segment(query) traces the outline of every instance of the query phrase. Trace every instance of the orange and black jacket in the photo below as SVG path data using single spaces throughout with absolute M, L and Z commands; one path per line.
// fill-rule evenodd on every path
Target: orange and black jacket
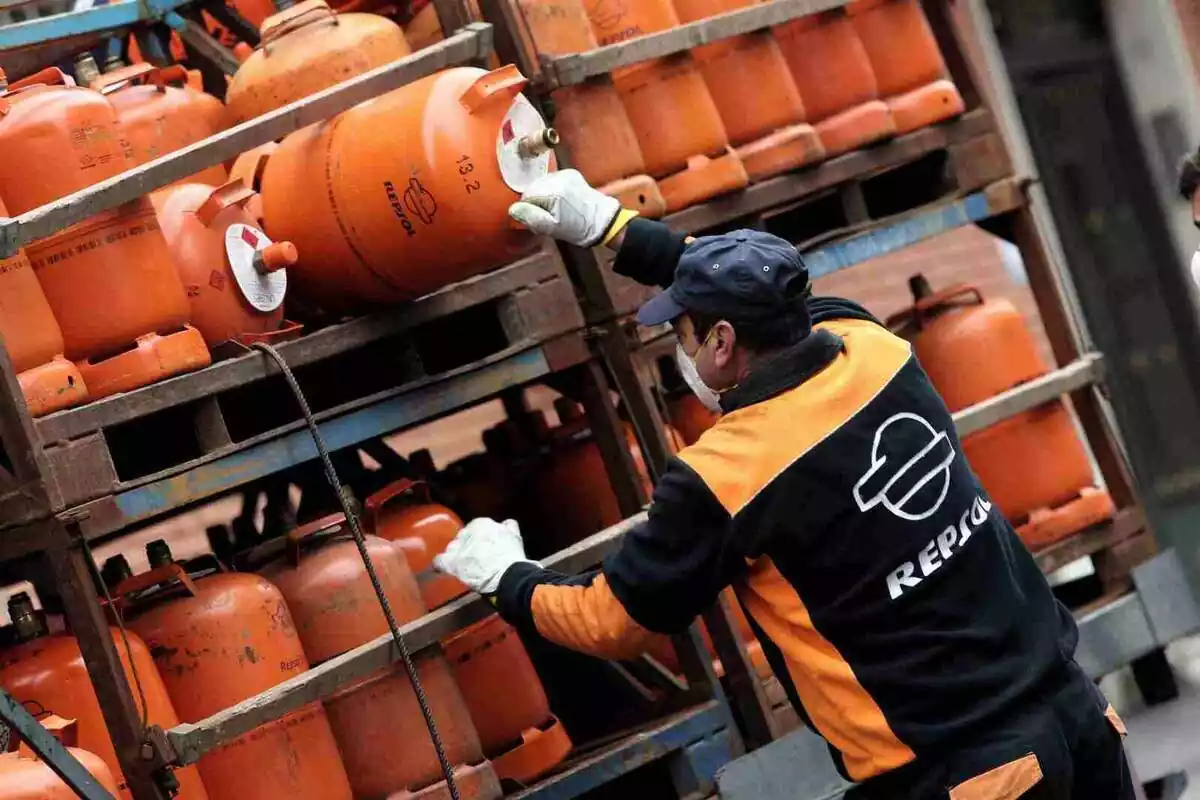
M 1033 558 L 986 495 L 964 457 L 950 414 L 906 343 L 849 300 L 812 298 L 813 333 L 722 396 L 723 416 L 699 441 L 675 456 L 654 491 L 647 522 L 633 530 L 598 572 L 570 577 L 523 563 L 508 569 L 495 599 L 505 619 L 558 644 L 606 658 L 631 658 L 644 648 L 649 632 L 679 633 L 731 584 L 791 702 L 813 729 L 826 739 L 843 774 L 857 782 L 936 755 L 945 745 L 994 722 L 1060 672 L 1073 656 L 1078 634 L 1070 614 L 1057 602 Z M 666 284 L 684 242 L 659 223 L 633 221 L 616 268 L 646 283 Z

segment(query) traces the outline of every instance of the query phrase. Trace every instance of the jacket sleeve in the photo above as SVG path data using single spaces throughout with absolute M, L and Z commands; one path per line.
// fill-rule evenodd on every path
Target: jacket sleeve
M 687 235 L 673 233 L 665 223 L 639 218 L 632 219 L 625 229 L 625 237 L 613 266 L 615 272 L 645 285 L 666 288 L 673 280 L 676 265 L 686 246 Z
M 618 551 L 607 558 L 600 570 L 578 576 L 567 576 L 526 563 L 514 565 L 505 572 L 496 595 L 496 607 L 508 622 L 562 646 L 607 659 L 631 659 L 645 651 L 653 633 L 672 634 L 684 631 L 694 618 L 716 602 L 719 592 L 744 573 L 746 561 L 731 548 L 729 515 L 695 473 L 678 459 L 673 459 L 655 490 L 647 521 L 628 532 Z

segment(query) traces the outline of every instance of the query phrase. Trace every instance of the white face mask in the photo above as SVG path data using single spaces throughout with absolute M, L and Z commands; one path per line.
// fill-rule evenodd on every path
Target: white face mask
M 704 407 L 710 411 L 720 414 L 722 411 L 718 394 L 708 387 L 699 374 L 694 360 L 689 357 L 681 344 L 677 344 L 676 357 L 677 366 L 685 382 Z

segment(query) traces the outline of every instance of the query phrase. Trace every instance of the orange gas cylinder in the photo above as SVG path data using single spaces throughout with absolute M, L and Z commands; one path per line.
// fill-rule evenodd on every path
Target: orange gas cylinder
M 824 147 L 812 126 L 807 124 L 803 102 L 778 44 L 770 32 L 764 31 L 730 38 L 694 48 L 692 52 L 720 114 L 730 141 L 745 166 L 751 180 L 756 181 L 815 162 L 824 157 Z M 681 22 L 689 23 L 756 4 L 759 0 L 673 0 Z
M 64 347 L 62 333 L 23 249 L 7 259 L 0 259 L 0 336 L 10 359 L 31 416 L 37 417 L 87 401 L 86 386 L 77 367 L 63 357 Z M 2 201 L 0 201 L 0 216 L 8 216 Z
M 412 571 L 417 574 L 422 597 L 427 608 L 434 609 L 467 592 L 467 587 L 454 577 L 433 570 L 433 558 L 444 550 L 463 527 L 463 521 L 449 508 L 433 502 L 426 482 L 401 479 L 370 495 L 366 502 L 369 528 L 373 534 L 389 541 L 402 550 Z
M 403 28 L 406 39 L 414 53 L 445 39 L 436 11 L 436 7 L 431 3 L 426 3 L 413 16 L 407 25 Z M 416 9 L 416 2 L 412 7 Z M 341 4 L 335 3 L 335 7 Z
M 716 105 L 690 53 L 685 53 L 616 69 L 611 75 L 639 142 L 648 174 L 657 179 L 669 211 L 746 186 L 749 179 L 739 159 L 729 148 L 729 140 Z M 611 3 L 606 0 L 583 0 L 597 41 L 602 47 L 677 26 L 680 22 L 669 0 L 646 0 L 636 3 Z
M 912 131 L 963 113 L 966 104 L 955 86 L 947 77 L 947 69 L 940 49 L 918 0 L 856 0 L 846 8 L 863 43 L 876 75 L 879 91 L 888 104 L 900 133 Z
M 652 211 L 660 204 L 661 196 L 653 179 L 648 176 L 637 137 L 611 79 L 602 76 L 585 83 L 556 90 L 551 95 L 555 109 L 554 123 L 570 152 L 572 164 L 594 186 L 609 194 L 613 194 L 613 183 L 634 176 L 641 177 L 647 201 L 628 206 L 641 212 Z M 553 57 L 594 50 L 598 45 L 581 0 L 520 0 L 519 9 L 538 55 Z
M 36 703 L 48 711 L 77 721 L 78 743 L 86 750 L 96 755 L 119 782 L 119 797 L 129 800 L 132 796 L 126 786 L 119 763 L 77 641 L 68 634 L 49 635 L 44 615 L 35 609 L 28 594 L 19 593 L 9 598 L 8 607 L 19 644 L 0 653 L 0 685 L 19 701 Z M 130 684 L 134 685 L 135 675 L 143 691 L 133 697 L 141 712 L 140 695 L 145 697 L 145 711 L 148 722 L 168 730 L 180 722 L 147 646 L 135 633 L 128 632 L 128 649 L 119 630 L 113 627 L 110 632 Z M 180 783 L 180 800 L 203 800 L 208 797 L 195 766 L 175 771 Z
M 22 742 L 17 750 L 5 753 L 0 751 L 0 800 L 73 800 L 78 796 L 51 768 L 40 760 L 28 745 Z M 38 721 L 66 747 L 68 751 L 92 776 L 100 786 L 114 796 L 120 795 L 117 784 L 105 762 L 93 753 L 76 747 L 75 722 L 54 715 Z
M 326 517 L 292 531 L 273 561 L 258 571 L 280 589 L 290 609 L 306 656 L 315 665 L 388 633 L 388 625 L 343 515 Z M 396 664 L 342 689 L 323 701 L 356 797 L 443 797 L 448 790 L 415 693 L 404 664 Z M 455 767 L 456 782 L 465 797 L 489 800 L 502 795 L 496 774 L 482 755 L 480 741 L 444 656 L 435 648 L 415 655 L 418 672 L 449 760 Z M 397 622 L 402 625 L 423 616 L 427 611 L 403 552 L 385 540 L 370 535 L 365 542 Z
M 323 0 L 305 0 L 268 18 L 261 26 L 261 41 L 258 48 L 239 68 L 228 88 L 226 103 L 232 124 L 243 122 L 408 55 L 411 51 L 400 27 L 386 18 L 371 14 L 337 14 Z
M 550 172 L 552 134 L 531 102 L 520 93 L 528 81 L 512 66 L 491 72 L 465 67 L 445 70 L 352 108 L 332 120 L 303 129 L 286 138 L 267 161 L 262 186 L 265 227 L 270 236 L 295 242 L 301 259 L 288 275 L 296 296 L 333 311 L 373 303 L 394 303 L 414 298 L 509 262 L 539 245 L 535 237 L 511 223 L 507 209 L 534 180 Z
M 152 570 L 122 582 L 115 590 L 119 597 L 139 596 L 126 612 L 128 627 L 140 635 L 149 646 L 175 708 L 184 722 L 194 722 L 255 695 L 307 670 L 309 666 L 287 607 L 279 590 L 260 576 L 212 571 L 194 579 L 173 561 L 164 542 L 150 544 Z M 251 797 L 266 800 L 350 800 L 352 793 L 325 711 L 317 702 L 258 728 L 231 743 L 204 755 L 197 765 L 205 785 L 215 798 Z
M 160 68 L 143 63 L 106 72 L 92 81 L 90 87 L 107 96 L 117 112 L 126 139 L 133 149 L 133 166 L 140 165 L 214 135 L 224 129 L 226 112 L 220 99 L 188 87 L 188 71 L 179 64 Z M 206 183 L 217 186 L 228 180 L 225 168 L 218 164 L 175 183 Z
M 543 686 L 516 631 L 497 615 L 492 615 L 452 635 L 443 641 L 446 656 L 467 704 L 484 748 L 500 778 L 527 784 L 548 772 L 565 759 L 573 745 L 561 722 L 552 715 Z
M 28 256 L 61 329 L 67 357 L 76 360 L 92 399 L 123 391 L 211 363 L 201 335 L 187 325 L 188 303 L 148 198 L 143 199 L 106 211 L 28 246 Z M 9 87 L 0 96 L 0 192 L 11 214 L 20 214 L 123 172 L 131 162 L 121 137 L 116 110 L 107 98 L 92 90 L 70 86 L 63 72 L 51 67 Z
M 278 146 L 276 142 L 270 142 L 243 153 L 236 158 L 230 168 L 230 180 L 240 180 L 248 187 L 254 190 L 255 194 L 246 204 L 245 208 L 256 221 L 258 225 L 262 226 L 263 216 L 261 189 L 263 172 L 265 171 L 266 161 Z
M 871 62 L 850 18 L 840 8 L 787 22 L 775 28 L 775 34 L 794 77 L 810 122 L 815 127 L 829 158 L 894 135 L 897 129 L 888 106 L 879 99 L 879 91 Z
M 496 614 L 447 638 L 443 645 L 486 752 L 501 778 L 527 783 L 550 770 L 565 758 L 573 745 L 561 723 L 551 714 L 542 684 L 517 634 Z M 393 483 L 368 498 L 367 504 L 372 532 L 395 543 L 407 557 L 409 566 L 422 577 L 420 588 L 428 608 L 434 609 L 470 591 L 454 577 L 432 572 L 432 561 L 463 527 L 462 521 L 450 510 L 431 501 L 426 483 L 404 479 Z
M 218 188 L 199 184 L 184 184 L 154 195 L 158 218 L 190 301 L 191 321 L 211 346 L 233 339 L 245 341 L 281 333 L 283 302 L 287 284 L 286 268 L 297 261 L 296 248 L 289 242 L 273 242 L 258 228 L 246 205 L 257 195 L 238 179 Z
M 1033 549 L 1110 518 L 1115 511 L 1109 494 L 1094 487 L 1092 464 L 1063 401 L 1057 399 L 965 437 L 962 441 L 963 451 L 991 498 Z M 913 308 L 888 320 L 888 325 L 911 338 L 916 356 L 952 412 L 961 410 L 1049 372 L 1019 311 L 1006 300 L 984 300 L 977 288 L 959 285 L 934 293 L 921 275 L 909 279 L 915 300 Z

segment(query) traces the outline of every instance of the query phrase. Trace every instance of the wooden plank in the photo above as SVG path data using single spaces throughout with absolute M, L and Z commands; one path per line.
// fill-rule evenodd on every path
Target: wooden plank
M 81 524 L 89 540 L 112 533 L 130 524 L 172 511 L 318 457 L 304 420 L 297 421 L 118 487 L 116 494 L 79 507 L 89 515 Z M 331 452 L 441 416 L 493 396 L 508 387 L 526 384 L 549 374 L 549 367 L 541 348 L 525 343 L 458 370 L 429 377 L 315 414 Z
M 182 765 L 194 763 L 206 752 L 285 714 L 328 696 L 347 683 L 391 664 L 398 658 L 392 637 L 388 634 L 323 663 L 268 690 L 196 723 L 181 724 L 167 733 Z M 401 633 L 413 654 L 436 645 L 448 635 L 495 612 L 490 604 L 477 595 L 469 595 L 401 627 Z M 573 574 L 594 565 L 615 549 L 627 531 L 646 519 L 644 513 L 598 533 L 543 561 L 546 567 Z
M 746 647 L 737 630 L 727 598 L 722 594 L 714 608 L 703 616 L 717 655 L 723 667 L 731 701 L 738 710 L 746 749 L 753 750 L 765 745 L 779 736 L 780 732 L 775 723 L 771 705 L 746 651 Z
M 353 106 L 440 70 L 488 54 L 491 46 L 491 26 L 483 23 L 473 23 L 443 41 L 384 66 L 358 76 L 119 175 L 15 217 L 0 219 L 0 257 L 10 256 L 21 246 L 33 240 L 43 238 L 102 211 L 127 203 L 167 184 L 234 157 L 245 151 L 331 117 Z
M 1130 508 L 1119 511 L 1113 520 L 1081 532 L 1067 539 L 1035 553 L 1035 558 L 1043 572 L 1049 574 L 1073 562 L 1130 538 L 1146 527 L 1145 516 L 1140 509 Z
M 504 268 L 452 285 L 420 299 L 382 312 L 318 330 L 301 338 L 278 344 L 277 349 L 293 369 L 325 359 L 404 332 L 431 320 L 459 311 L 562 273 L 561 262 L 554 248 L 546 248 Z M 37 432 L 43 442 L 72 438 L 279 374 L 273 361 L 260 353 L 248 353 L 241 357 L 217 363 L 201 371 L 179 376 L 132 392 L 98 400 L 80 408 L 63 411 L 35 421 Z
M 812 250 L 806 249 L 800 244 L 811 278 L 822 277 L 906 248 L 954 229 L 986 220 L 1021 207 L 1026 201 L 1023 178 L 1009 178 L 991 185 L 983 191 L 974 193 L 961 199 L 917 208 L 897 219 L 880 220 L 864 231 Z
M 717 226 L 797 200 L 857 178 L 862 178 L 897 167 L 931 153 L 994 131 L 995 124 L 989 110 L 979 109 L 967 113 L 957 120 L 917 131 L 878 146 L 849 153 L 804 170 L 775 177 L 753 185 L 742 191 L 693 206 L 665 217 L 663 221 L 676 232 L 693 233 Z
M 719 15 L 664 31 L 610 44 L 591 51 L 544 60 L 549 89 L 581 83 L 591 77 L 606 74 L 618 68 L 653 59 L 680 53 L 708 43 L 768 28 L 795 19 L 846 5 L 849 0 L 774 0 L 762 4 Z
M 118 476 L 103 433 L 89 433 L 75 440 L 46 448 L 45 452 L 50 469 L 49 479 L 62 501 L 56 511 L 111 493 L 119 485 Z
M 1104 375 L 1104 359 L 1099 353 L 1090 353 L 1063 368 L 1054 371 L 955 413 L 953 417 L 959 436 L 966 436 L 1006 419 L 1082 388 L 1101 382 Z

